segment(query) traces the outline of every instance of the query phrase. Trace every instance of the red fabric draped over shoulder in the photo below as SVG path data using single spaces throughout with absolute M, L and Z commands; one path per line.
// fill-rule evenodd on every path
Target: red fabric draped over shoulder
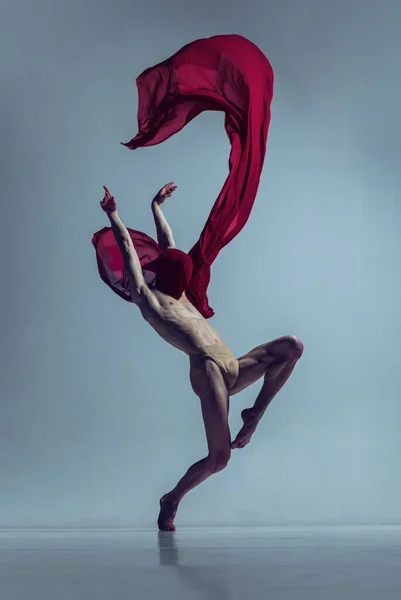
M 106 227 L 94 234 L 92 241 L 95 248 L 99 273 L 102 280 L 116 293 L 125 300 L 132 302 L 125 275 L 123 258 L 112 231 L 111 227 Z M 152 265 L 162 254 L 157 242 L 143 232 L 127 228 L 141 263 L 142 269 L 146 280 L 149 284 L 155 277 L 154 271 L 146 268 L 148 264 Z
M 228 176 L 197 242 L 188 254 L 192 258 L 193 270 L 191 279 L 186 290 L 187 297 L 206 319 L 215 314 L 208 304 L 207 291 L 210 280 L 210 267 L 220 252 L 241 230 L 247 222 L 254 203 L 264 162 L 270 117 L 270 107 L 273 95 L 273 70 L 268 60 L 256 45 L 239 35 L 222 35 L 195 41 L 185 46 L 169 59 L 144 71 L 137 79 L 139 99 L 138 110 L 138 133 L 131 141 L 124 145 L 131 149 L 159 144 L 178 132 L 201 112 L 208 110 L 225 112 L 225 129 L 231 144 Z M 121 268 L 117 273 L 110 265 L 117 261 L 109 231 L 103 230 L 94 236 L 100 274 L 103 280 L 122 297 L 129 300 L 129 293 L 121 291 Z M 141 232 L 129 230 L 143 268 L 161 253 L 156 242 Z M 103 236 L 107 236 L 107 243 L 103 243 Z
M 146 281 L 155 285 L 161 291 L 177 299 L 185 292 L 191 280 L 193 269 L 193 264 L 189 255 L 177 249 L 171 248 L 161 252 L 158 244 L 153 239 L 142 232 L 127 228 L 141 262 L 142 270 Z M 96 250 L 99 273 L 103 281 L 116 293 L 122 298 L 130 302 L 132 301 L 127 280 L 124 273 L 124 264 L 121 252 L 116 242 L 111 228 L 106 227 L 94 234 L 92 242 Z

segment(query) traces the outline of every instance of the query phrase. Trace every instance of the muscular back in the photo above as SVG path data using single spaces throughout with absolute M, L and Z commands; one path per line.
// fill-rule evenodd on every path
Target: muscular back
M 209 324 L 184 295 L 178 300 L 166 295 L 156 289 L 147 287 L 141 295 L 141 300 L 137 303 L 144 318 L 151 326 L 166 342 L 188 354 L 192 353 L 201 346 L 223 343 L 222 338 Z

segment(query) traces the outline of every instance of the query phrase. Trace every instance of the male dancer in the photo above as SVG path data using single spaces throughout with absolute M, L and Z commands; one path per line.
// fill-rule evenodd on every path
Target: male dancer
M 174 519 L 180 502 L 187 492 L 198 485 L 211 475 L 225 468 L 230 458 L 231 449 L 244 448 L 249 442 L 269 404 L 287 380 L 303 352 L 303 343 L 295 336 L 287 336 L 262 344 L 236 359 L 219 334 L 187 299 L 184 284 L 177 295 L 176 281 L 170 292 L 168 280 L 158 284 L 157 278 L 151 285 L 146 282 L 136 250 L 128 231 L 118 215 L 116 201 L 106 187 L 101 206 L 108 216 L 114 236 L 123 257 L 126 280 L 132 302 L 138 306 L 143 317 L 165 341 L 189 355 L 190 379 L 193 390 L 200 400 L 208 447 L 207 456 L 191 466 L 173 489 L 161 497 L 158 524 L 160 531 L 175 531 Z M 176 187 L 171 181 L 161 189 L 152 202 L 152 207 L 160 249 L 167 254 L 173 252 L 175 280 L 177 273 L 183 274 L 179 281 L 189 281 L 185 274 L 188 255 L 176 249 L 172 232 L 159 206 L 172 195 Z M 241 391 L 263 377 L 263 384 L 253 406 L 242 411 L 243 426 L 232 443 L 228 422 L 229 397 Z

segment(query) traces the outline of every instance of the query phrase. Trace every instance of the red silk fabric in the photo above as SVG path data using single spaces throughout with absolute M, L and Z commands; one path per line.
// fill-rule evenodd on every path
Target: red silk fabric
M 138 134 L 126 146 L 131 149 L 159 144 L 178 132 L 201 112 L 208 110 L 225 112 L 225 129 L 230 141 L 229 174 L 196 244 L 189 252 L 193 265 L 192 277 L 186 289 L 187 297 L 206 319 L 215 314 L 208 303 L 207 290 L 210 280 L 210 267 L 220 252 L 241 230 L 247 222 L 254 203 L 264 162 L 273 93 L 274 74 L 269 61 L 256 45 L 239 35 L 221 35 L 192 42 L 165 61 L 144 71 L 137 79 L 139 99 L 138 110 Z M 122 258 L 110 228 L 106 228 L 95 234 L 93 240 L 96 250 L 100 276 L 118 295 L 129 301 L 130 295 L 125 283 Z M 160 256 L 161 252 L 157 242 L 142 232 L 129 230 L 146 278 L 146 266 Z

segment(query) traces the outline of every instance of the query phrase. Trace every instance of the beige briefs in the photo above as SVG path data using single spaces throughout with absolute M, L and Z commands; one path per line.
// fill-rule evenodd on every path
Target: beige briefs
M 237 359 L 227 345 L 219 343 L 221 344 L 216 344 L 198 347 L 192 355 L 203 356 L 211 359 L 220 369 L 230 390 L 233 387 L 237 380 L 239 373 L 239 364 Z

